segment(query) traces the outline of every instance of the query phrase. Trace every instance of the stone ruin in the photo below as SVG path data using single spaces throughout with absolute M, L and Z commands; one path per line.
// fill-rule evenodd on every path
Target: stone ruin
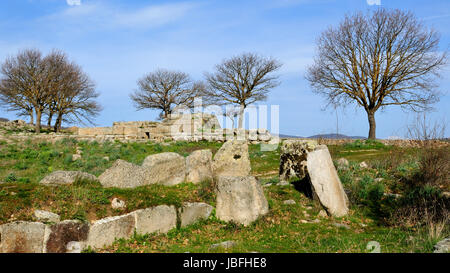
M 71 130 L 78 138 L 102 140 L 134 140 L 132 141 L 147 140 L 162 141 L 166 140 L 201 141 L 199 140 L 216 141 L 222 141 L 235 139 L 242 140 L 247 140 L 253 144 L 260 143 L 269 143 L 272 139 L 271 134 L 265 129 L 252 129 L 248 130 L 240 129 L 222 129 L 216 116 L 205 113 L 196 113 L 192 114 L 172 114 L 161 122 L 149 121 L 114 122 L 112 127 L 104 127 L 82 128 L 72 127 Z
M 268 204 L 261 185 L 255 178 L 250 176 L 251 171 L 248 150 L 248 145 L 246 141 L 233 140 L 225 143 L 219 150 L 213 160 L 211 151 L 207 150 L 195 151 L 185 158 L 175 153 L 162 153 L 148 156 L 140 166 L 119 159 L 98 178 L 90 174 L 77 171 L 55 171 L 40 181 L 42 185 L 51 186 L 70 185 L 79 179 L 97 180 L 105 187 L 131 188 L 151 184 L 159 184 L 170 186 L 185 182 L 197 183 L 207 180 L 215 180 L 217 184 L 217 199 L 216 216 L 223 221 L 231 221 L 245 225 L 249 224 L 268 212 Z M 73 220 L 60 221 L 60 216 L 50 212 L 35 210 L 35 217 L 39 221 L 35 222 L 19 221 L 0 225 L 0 253 L 22 252 L 43 253 L 49 253 L 80 252 L 87 247 L 100 248 L 111 245 L 116 239 L 123 238 L 127 239 L 132 237 L 135 232 L 139 234 L 154 233 L 165 233 L 177 227 L 178 218 L 182 227 L 209 217 L 214 208 L 206 203 L 184 203 L 182 207 L 177 209 L 173 206 L 162 205 L 134 211 L 124 215 L 109 217 L 89 223 Z
M 281 149 L 279 175 L 280 179 L 280 183 L 287 183 L 293 177 L 297 177 L 301 183 L 306 183 L 310 188 L 314 195 L 320 202 L 328 214 L 338 217 L 345 216 L 348 212 L 348 199 L 340 180 L 327 147 L 326 145 L 318 145 L 317 141 L 309 140 L 288 140 L 283 142 Z

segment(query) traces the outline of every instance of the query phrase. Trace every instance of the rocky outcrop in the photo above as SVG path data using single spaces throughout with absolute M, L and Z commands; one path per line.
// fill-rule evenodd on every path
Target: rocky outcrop
M 215 177 L 226 176 L 249 176 L 251 169 L 248 151 L 248 145 L 246 141 L 236 140 L 231 140 L 226 142 L 225 142 L 215 155 L 212 166 L 214 175 Z
M 184 157 L 176 153 L 162 153 L 151 155 L 145 158 L 142 167 L 147 170 L 147 181 L 150 181 L 152 183 L 158 183 L 163 185 L 170 186 L 178 184 L 184 182 L 185 178 L 186 161 Z
M 192 224 L 202 219 L 207 219 L 210 215 L 213 209 L 213 207 L 205 203 L 184 203 L 182 208 L 179 209 L 179 213 L 182 227 Z
M 213 180 L 212 163 L 212 154 L 210 150 L 198 150 L 191 153 L 186 159 L 186 181 L 194 183 L 199 183 L 204 181 Z
M 102 174 L 98 177 L 101 184 L 105 187 L 129 188 L 133 188 L 145 185 L 150 184 L 148 170 L 137 165 L 118 159 L 120 160 L 115 161 L 113 165 Z
M 40 182 L 40 184 L 47 185 L 55 186 L 60 185 L 69 185 L 74 183 L 75 181 L 80 180 L 87 180 L 96 181 L 97 177 L 91 174 L 79 171 L 55 171 L 43 178 Z
M 217 201 L 216 214 L 217 218 L 228 222 L 232 221 L 247 226 L 261 216 L 268 212 L 268 203 L 264 195 L 263 189 L 258 181 L 253 177 L 219 176 L 217 184 Z

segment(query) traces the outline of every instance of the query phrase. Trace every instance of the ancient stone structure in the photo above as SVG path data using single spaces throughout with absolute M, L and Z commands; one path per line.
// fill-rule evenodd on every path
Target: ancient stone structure
M 328 150 L 327 146 L 323 145 L 318 145 L 317 142 L 309 140 L 288 140 L 283 143 L 281 148 L 280 163 L 280 168 L 279 173 L 281 182 L 287 182 L 291 177 L 295 177 L 310 185 L 312 190 L 318 198 L 320 202 L 329 214 L 339 217 L 346 215 L 348 212 L 348 200 L 335 168 Z
M 224 176 L 249 176 L 251 169 L 247 142 L 243 140 L 231 140 L 224 143 L 217 153 L 215 154 L 212 166 L 213 172 L 215 177 Z
M 217 183 L 217 189 L 216 216 L 220 219 L 228 222 L 232 221 L 247 226 L 261 216 L 266 214 L 268 211 L 268 203 L 265 197 L 264 192 L 259 182 L 254 177 L 248 176 L 219 176 Z

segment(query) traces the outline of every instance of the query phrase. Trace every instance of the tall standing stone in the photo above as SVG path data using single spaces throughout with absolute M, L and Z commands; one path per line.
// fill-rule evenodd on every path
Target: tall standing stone
M 248 146 L 246 141 L 238 140 L 230 140 L 225 142 L 215 155 L 214 158 L 212 168 L 213 166 L 213 172 L 215 177 L 224 176 L 246 176 L 250 174 L 251 168 L 249 156 L 248 151 Z
M 315 150 L 308 153 L 307 156 L 307 168 L 312 186 L 321 203 L 331 215 L 339 217 L 346 215 L 348 212 L 348 200 L 328 150 L 327 146 L 323 145 L 319 145 Z

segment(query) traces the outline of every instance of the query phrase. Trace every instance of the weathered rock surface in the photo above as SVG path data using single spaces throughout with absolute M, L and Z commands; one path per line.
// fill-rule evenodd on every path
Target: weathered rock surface
M 213 207 L 205 203 L 184 203 L 182 208 L 179 209 L 180 218 L 182 227 L 192 224 L 201 219 L 207 219 L 210 215 L 213 209 Z
M 316 141 L 312 140 L 287 140 L 282 143 L 281 149 L 279 174 L 280 182 L 286 182 L 292 177 L 296 177 L 302 179 L 306 176 L 307 172 L 306 167 L 306 157 L 308 152 L 314 150 L 318 145 Z
M 125 201 L 118 199 L 119 198 L 114 198 L 111 202 L 111 207 L 114 209 L 121 209 L 126 208 L 126 206 Z
M 111 245 L 116 239 L 123 238 L 129 238 L 133 235 L 135 226 L 135 217 L 133 213 L 129 213 L 121 216 L 109 217 L 96 221 L 90 226 L 88 237 L 86 242 L 86 246 L 90 246 L 94 248 L 100 248 Z
M 220 248 L 225 249 L 229 249 L 237 245 L 235 241 L 225 241 L 223 242 L 211 245 L 209 249 L 212 250 L 218 249 Z
M 89 225 L 80 221 L 76 220 L 66 220 L 61 222 L 50 227 L 50 234 L 47 241 L 46 246 L 46 252 L 51 253 L 65 253 L 71 247 L 67 245 L 74 240 L 75 242 L 82 241 L 86 241 L 88 237 L 89 229 Z
M 79 171 L 55 171 L 43 178 L 40 182 L 41 184 L 46 185 L 69 185 L 74 183 L 75 181 L 80 180 L 89 180 L 96 181 L 97 177 L 91 174 Z
M 168 152 L 170 153 L 161 153 L 153 155 L 146 157 L 142 165 L 142 167 L 148 171 L 147 176 L 148 174 L 147 180 L 153 183 L 157 183 L 169 186 L 178 184 L 184 182 L 185 178 L 186 161 L 184 157 L 176 153 Z
M 314 151 L 307 152 L 307 169 L 313 189 L 322 204 L 331 215 L 339 217 L 346 215 L 348 212 L 348 200 L 336 170 L 334 166 L 330 155 L 328 149 L 325 145 L 318 146 Z
M 291 200 L 287 200 L 283 201 L 283 204 L 288 205 L 295 205 L 296 203 L 294 200 L 290 199 Z
M 232 140 L 225 142 L 215 155 L 214 158 L 212 168 L 213 166 L 213 172 L 215 177 L 224 176 L 246 176 L 250 174 L 251 169 L 248 151 L 248 146 L 246 141 L 236 140 Z
M 212 154 L 210 150 L 198 150 L 191 153 L 186 159 L 186 181 L 196 183 L 213 179 L 212 166 Z
M 218 218 L 227 222 L 232 221 L 245 225 L 248 225 L 262 215 L 266 214 L 268 211 L 268 204 L 261 186 L 257 180 L 253 177 L 238 177 L 222 176 L 218 178 L 217 191 L 217 201 L 216 214 Z
M 38 221 L 45 222 L 51 222 L 56 223 L 60 221 L 60 217 L 59 215 L 48 211 L 40 210 L 35 210 L 34 212 L 34 216 Z
M 120 160 L 115 161 L 112 166 L 99 176 L 99 180 L 101 184 L 105 187 L 130 188 L 133 188 L 145 185 L 150 184 L 148 180 L 148 171 L 140 166 L 118 159 Z
M 135 216 L 136 222 L 136 232 L 140 234 L 154 233 L 155 232 L 161 233 L 165 233 L 174 228 L 176 228 L 177 217 L 176 210 L 174 206 L 161 205 L 156 207 L 138 210 L 131 213 Z
M 44 253 L 44 238 L 45 240 L 47 226 L 45 224 L 38 222 L 25 222 L 21 221 L 5 224 L 0 227 L 0 253 Z
M 450 253 L 450 238 L 446 238 L 438 242 L 434 247 L 434 253 Z
M 348 169 L 349 165 L 349 161 L 347 159 L 343 158 L 339 158 L 337 161 L 337 167 L 339 170 L 343 170 Z

